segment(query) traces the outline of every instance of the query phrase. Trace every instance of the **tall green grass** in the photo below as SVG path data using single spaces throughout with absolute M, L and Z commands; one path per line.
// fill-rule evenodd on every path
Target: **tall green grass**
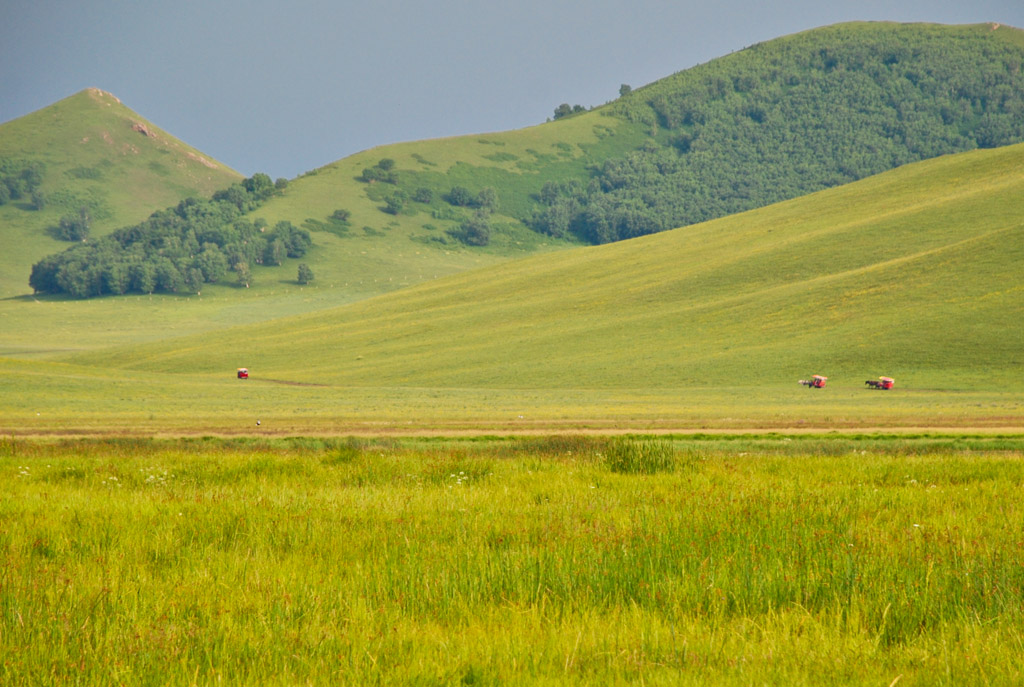
M 628 474 L 653 474 L 658 472 L 671 471 L 677 467 L 678 457 L 675 449 L 670 442 L 663 440 L 641 440 L 630 438 L 619 438 L 610 442 L 605 451 L 605 463 L 612 472 Z
M 674 450 L 702 455 L 689 469 L 651 475 L 614 473 L 602 458 L 607 441 L 593 438 L 462 441 L 291 440 L 226 442 L 215 439 L 163 442 L 125 440 L 32 442 L 6 439 L 0 448 L 0 682 L 7 684 L 214 684 L 378 683 L 399 684 L 892 684 L 1019 684 L 1023 675 L 1024 554 L 1021 548 L 1024 514 L 1017 497 L 1024 475 L 1019 438 L 954 448 L 923 437 L 890 446 L 884 437 L 842 438 L 835 446 L 780 438 L 674 441 Z

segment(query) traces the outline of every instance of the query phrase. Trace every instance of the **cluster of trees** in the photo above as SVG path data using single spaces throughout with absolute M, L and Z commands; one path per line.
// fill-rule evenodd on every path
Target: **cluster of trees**
M 43 208 L 44 200 L 40 188 L 43 177 L 43 165 L 39 163 L 7 159 L 0 159 L 0 206 L 15 200 L 30 199 L 33 207 L 38 210 Z
M 469 246 L 485 246 L 490 243 L 491 231 L 488 212 L 481 210 L 476 210 L 471 217 L 465 220 L 456 228 L 447 230 L 448 235 Z
M 57 238 L 67 241 L 84 241 L 88 239 L 91 229 L 91 214 L 88 207 L 82 206 L 77 213 L 67 214 L 60 219 L 59 223 L 55 229 L 54 233 Z
M 447 202 L 453 206 L 473 209 L 473 215 L 460 223 L 459 227 L 448 230 L 448 234 L 463 243 L 470 246 L 483 246 L 488 245 L 490 241 L 491 229 L 489 220 L 491 213 L 497 209 L 498 203 L 498 193 L 493 187 L 485 187 L 476 194 L 461 186 L 453 186 L 446 196 Z
M 380 182 L 396 184 L 398 180 L 397 172 L 394 168 L 395 160 L 388 158 L 383 158 L 376 165 L 362 169 L 360 180 L 367 183 Z
M 610 107 L 610 112 L 646 126 L 652 136 L 642 148 L 592 166 L 588 178 L 547 184 L 540 193 L 540 204 L 527 221 L 535 230 L 556 236 L 573 235 L 588 242 L 603 243 L 656 232 L 754 208 L 848 182 L 918 160 L 975 148 L 1007 145 L 1024 140 L 1024 48 L 991 38 L 988 29 L 873 25 L 837 26 L 762 44 L 684 72 L 635 92 L 622 88 L 624 97 Z
M 446 201 L 453 206 L 480 209 L 490 212 L 496 210 L 498 203 L 498 198 L 497 191 L 492 187 L 485 187 L 476 194 L 474 194 L 468 189 L 458 185 L 452 187 L 449 192 L 445 197 Z
M 421 187 L 412 192 L 411 196 L 406 192 L 400 189 L 393 193 L 385 199 L 384 211 L 390 214 L 396 215 L 401 213 L 406 207 L 410 200 L 423 204 L 429 204 L 433 202 L 434 196 L 433 192 L 430 188 Z
M 574 114 L 582 113 L 587 111 L 587 109 L 581 105 L 577 104 L 571 107 L 568 103 L 563 103 L 554 109 L 554 119 L 559 119 Z
M 262 220 L 248 221 L 242 215 L 257 208 L 279 188 L 264 173 L 256 175 L 215 194 L 211 200 L 186 199 L 173 208 L 156 212 L 140 224 L 118 230 L 98 240 L 86 242 L 45 258 L 33 266 L 28 284 L 38 293 L 63 293 L 82 298 L 109 294 L 200 291 L 204 283 L 215 283 L 233 271 L 238 284 L 248 286 L 255 265 L 281 265 L 286 258 L 301 258 L 311 246 L 310 234 L 286 221 L 278 223 L 270 230 Z

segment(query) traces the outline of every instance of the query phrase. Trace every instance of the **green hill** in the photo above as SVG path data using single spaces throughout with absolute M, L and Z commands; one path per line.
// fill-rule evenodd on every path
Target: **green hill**
M 911 162 L 975 148 L 999 147 L 1024 140 L 1024 32 L 1010 27 L 872 23 L 853 23 L 821 28 L 759 44 L 632 91 L 607 106 L 520 131 L 389 146 L 348 158 L 298 179 L 273 211 L 294 222 L 307 218 L 309 228 L 333 229 L 328 216 L 339 206 L 353 211 L 349 235 L 363 228 L 393 227 L 406 237 L 431 243 L 448 240 L 444 232 L 468 216 L 468 211 L 443 202 L 453 187 L 466 187 L 472 195 L 489 186 L 498 192 L 496 240 L 502 243 L 510 226 L 525 225 L 545 235 L 601 243 L 673 228 L 761 206 L 863 178 Z M 359 177 L 384 157 L 395 164 L 387 182 L 362 183 Z M 429 191 L 427 204 L 414 200 L 420 189 Z M 389 199 L 395 199 L 396 215 L 384 212 Z
M 41 110 L 0 125 L 0 167 L 39 169 L 41 180 L 38 190 L 41 209 L 30 197 L 16 198 L 0 205 L 0 239 L 5 247 L 0 258 L 0 297 L 27 293 L 29 269 L 34 262 L 68 244 L 55 238 L 49 229 L 58 225 L 62 217 L 85 210 L 91 218 L 93 235 L 102 235 L 118 227 L 138 222 L 154 211 L 168 207 L 189 196 L 206 196 L 242 178 L 239 174 L 180 141 L 129 109 L 111 94 L 95 89 L 87 89 Z
M 204 336 L 73 357 L 75 364 L 173 374 L 218 376 L 243 361 L 264 377 L 294 382 L 344 386 L 520 389 L 657 388 L 792 385 L 799 376 L 819 373 L 862 386 L 864 376 L 893 375 L 907 386 L 951 389 L 973 387 L 1021 391 L 1024 362 L 1024 275 L 1019 268 L 1024 254 L 1024 145 L 928 160 L 836 189 L 684 229 L 605 246 L 553 253 L 460 274 L 333 310 Z

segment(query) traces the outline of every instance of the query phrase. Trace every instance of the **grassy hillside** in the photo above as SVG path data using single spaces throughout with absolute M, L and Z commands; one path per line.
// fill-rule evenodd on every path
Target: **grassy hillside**
M 241 178 L 239 174 L 180 141 L 124 106 L 115 96 L 97 89 L 87 89 L 44 109 L 0 125 L 0 160 L 41 166 L 43 209 L 35 210 L 26 198 L 0 206 L 0 239 L 5 247 L 0 262 L 0 297 L 29 293 L 27 282 L 30 266 L 36 261 L 69 245 L 54 238 L 48 229 L 58 224 L 62 216 L 87 208 L 91 216 L 93 235 L 102 235 L 118 227 L 140 221 L 154 211 L 169 206 L 188 196 L 207 196 Z
M 1020 386 L 1011 376 L 1022 367 L 1024 280 L 1018 267 L 1024 256 L 1024 145 L 989 151 L 977 151 L 909 166 L 868 180 L 752 212 L 633 241 L 536 257 L 459 275 L 333 311 L 181 341 L 77 358 L 80 362 L 165 372 L 217 372 L 242 357 L 270 377 L 341 384 L 478 387 L 648 387 L 784 381 L 809 373 L 920 375 L 939 387 L 944 379 Z
M 259 413 L 286 417 L 441 418 L 470 422 L 527 412 L 543 419 L 628 416 L 655 425 L 658 417 L 702 418 L 726 424 L 814 422 L 904 424 L 927 421 L 1010 424 L 1022 422 L 1024 282 L 1018 266 L 1024 257 L 1024 145 L 929 160 L 837 189 L 689 228 L 606 246 L 558 252 L 471 271 L 337 309 L 202 336 L 73 356 L 74 367 L 11 367 L 10 373 L 82 388 L 81 412 L 101 412 L 86 390 L 107 384 L 114 405 L 144 421 L 147 410 L 202 412 L 203 419 Z M 864 391 L 864 379 L 894 375 L 899 386 L 891 393 Z M 816 373 L 832 377 L 825 391 L 804 391 L 795 380 Z M 254 376 L 243 389 L 229 378 L 237 365 L 249 366 Z M 30 409 L 41 397 L 25 391 L 20 405 Z
M 1024 50 L 1021 30 L 994 24 L 959 26 L 877 23 L 850 23 L 821 28 L 763 43 L 661 80 L 617 101 L 608 111 L 648 126 L 653 142 L 628 155 L 608 160 L 592 174 L 594 183 L 545 194 L 543 211 L 533 224 L 550 233 L 570 232 L 596 243 L 632 237 L 726 215 L 846 183 L 907 163 L 958 151 L 1002 146 L 1024 141 Z

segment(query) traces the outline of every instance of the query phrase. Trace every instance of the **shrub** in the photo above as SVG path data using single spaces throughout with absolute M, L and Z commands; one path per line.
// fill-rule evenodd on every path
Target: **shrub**
M 463 222 L 458 229 L 450 229 L 447 233 L 454 238 L 469 246 L 485 246 L 489 244 L 490 238 L 490 226 L 485 216 L 479 212 L 470 219 Z
M 405 197 L 403 193 L 398 192 L 385 199 L 384 211 L 390 214 L 397 215 L 401 213 L 405 207 Z
M 462 207 L 469 207 L 474 203 L 475 197 L 467 188 L 460 186 L 453 186 L 448 194 L 447 201 L 452 205 Z
M 361 172 L 360 180 L 368 183 L 378 181 L 394 184 L 397 183 L 397 173 L 394 169 L 394 161 L 390 159 L 386 158 L 379 161 L 375 166 L 366 168 Z

